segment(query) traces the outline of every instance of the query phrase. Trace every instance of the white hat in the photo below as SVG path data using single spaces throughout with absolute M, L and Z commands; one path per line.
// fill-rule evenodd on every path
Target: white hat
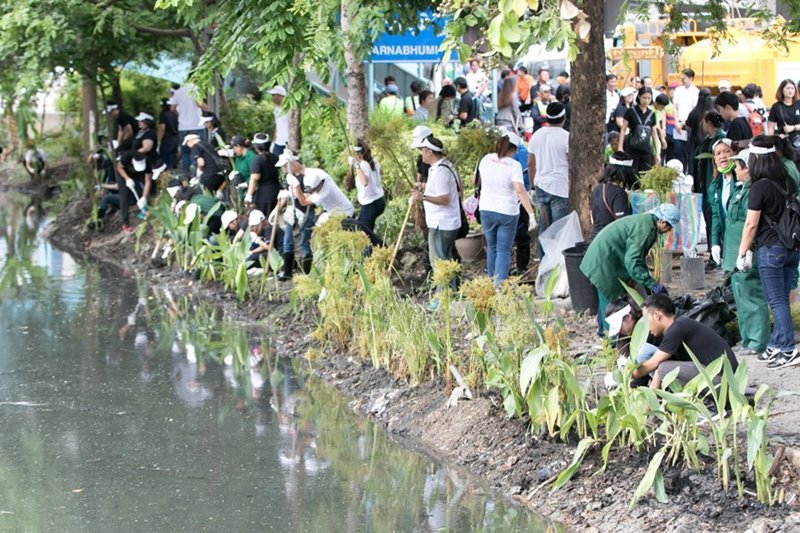
M 676 159 L 672 159 L 668 161 L 667 161 L 665 165 L 668 169 L 669 168 L 676 170 L 679 174 L 683 174 L 684 170 L 684 168 L 683 164 L 680 160 Z
M 304 177 L 303 182 L 304 188 L 312 190 L 318 187 L 322 182 L 325 176 L 322 172 L 307 172 Z
M 171 187 L 167 187 L 167 191 L 171 198 L 174 198 L 177 193 L 180 189 L 182 187 L 178 186 L 173 186 Z
M 198 124 L 199 127 L 203 127 L 206 123 L 210 122 L 215 118 L 211 115 L 204 115 L 203 117 L 202 115 Z
M 236 211 L 231 210 L 227 210 L 222 214 L 221 219 L 221 223 L 223 228 L 227 228 L 229 224 L 238 218 Z
M 427 137 L 423 139 L 414 141 L 411 146 L 413 148 L 428 148 L 435 152 L 442 152 L 442 148 L 438 147 L 430 142 Z
M 255 133 L 251 142 L 251 143 L 256 145 L 265 144 L 269 142 L 270 141 L 270 137 L 268 134 L 264 133 Z
M 132 165 L 135 171 L 140 172 L 144 171 L 145 170 L 147 166 L 147 162 L 146 158 L 144 159 L 138 160 L 134 158 L 132 158 Z
M 520 137 L 514 132 L 506 129 L 502 129 L 501 132 L 501 136 L 508 138 L 509 142 L 513 145 L 519 148 L 521 141 Z
M 737 154 L 733 156 L 734 161 L 735 160 L 739 160 L 743 162 L 744 162 L 745 167 L 747 167 L 749 163 L 749 159 L 751 151 L 748 149 L 746 149 L 741 151 Z
M 626 316 L 631 313 L 631 306 L 628 305 L 606 317 L 605 321 L 609 324 L 608 337 L 613 337 L 618 335 L 621 329 L 622 323 Z
M 188 145 L 189 142 L 195 140 L 200 140 L 200 136 L 196 134 L 187 134 L 184 139 L 182 145 Z
M 428 126 L 420 125 L 415 127 L 412 133 L 412 137 L 416 140 L 417 139 L 423 139 L 431 135 L 432 135 L 432 131 Z
M 109 113 L 119 108 L 120 107 L 116 104 L 108 104 L 106 107 L 106 112 Z
M 285 150 L 279 157 L 278 161 L 276 162 L 275 166 L 280 168 L 286 166 L 289 162 L 298 161 L 299 159 L 289 150 Z
M 625 97 L 636 94 L 637 90 L 631 87 L 624 87 L 620 92 L 621 97 Z
M 269 94 L 274 95 L 286 96 L 286 91 L 282 86 L 278 85 L 274 86 L 269 92 Z
M 149 114 L 144 112 L 140 112 L 134 119 L 138 121 L 150 120 L 154 120 L 153 116 Z
M 261 223 L 266 218 L 262 211 L 255 209 L 250 212 L 248 219 L 248 226 L 255 226 Z
M 720 88 L 727 87 L 728 89 L 732 88 L 732 83 L 728 80 L 723 79 L 718 82 L 718 88 Z

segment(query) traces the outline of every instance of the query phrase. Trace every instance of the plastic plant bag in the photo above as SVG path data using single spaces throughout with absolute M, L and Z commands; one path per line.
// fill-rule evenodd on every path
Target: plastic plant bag
M 544 289 L 547 278 L 551 270 L 556 267 L 560 267 L 559 277 L 551 296 L 555 298 L 566 298 L 569 294 L 568 281 L 563 250 L 573 247 L 577 243 L 584 241 L 579 219 L 576 212 L 572 210 L 570 214 L 554 222 L 538 237 L 545 255 L 540 264 L 535 284 L 536 294 L 540 296 L 545 296 Z

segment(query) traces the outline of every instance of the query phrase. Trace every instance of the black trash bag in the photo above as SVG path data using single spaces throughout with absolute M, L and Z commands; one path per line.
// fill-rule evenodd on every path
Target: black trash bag
M 698 301 L 686 295 L 674 299 L 676 314 L 689 317 L 712 328 L 716 332 L 727 342 L 730 347 L 738 343 L 740 339 L 737 332 L 728 330 L 725 326 L 730 322 L 736 320 L 736 309 L 731 288 L 729 284 L 714 288 L 705 294 L 702 300 Z

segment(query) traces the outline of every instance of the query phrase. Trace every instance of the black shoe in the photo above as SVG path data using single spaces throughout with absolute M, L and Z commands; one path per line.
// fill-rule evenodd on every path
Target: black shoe
M 711 271 L 716 270 L 720 267 L 719 266 L 716 262 L 710 259 L 706 262 L 705 267 L 706 272 L 707 271 Z
M 792 366 L 800 364 L 800 352 L 794 349 L 787 352 L 780 352 L 778 356 L 767 364 L 767 368 L 774 369 Z
M 312 255 L 307 257 L 303 257 L 301 261 L 301 270 L 302 270 L 304 274 L 310 274 L 313 263 L 313 259 Z
M 279 272 L 278 277 L 278 281 L 287 281 L 292 279 L 293 275 L 294 266 L 294 262 L 295 262 L 293 253 L 289 253 L 287 254 L 283 254 L 284 265 L 283 269 Z
M 770 363 L 775 359 L 781 354 L 780 350 L 773 348 L 768 348 L 757 357 L 757 361 L 762 362 Z

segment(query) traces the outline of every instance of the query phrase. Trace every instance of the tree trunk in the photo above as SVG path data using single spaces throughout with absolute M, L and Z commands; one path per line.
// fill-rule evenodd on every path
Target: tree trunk
M 84 148 L 90 151 L 94 150 L 96 135 L 98 130 L 98 126 L 97 89 L 95 80 L 87 76 L 83 76 L 81 80 L 82 104 L 82 135 Z
M 347 82 L 347 125 L 350 135 L 356 138 L 364 137 L 368 126 L 368 111 L 366 97 L 366 87 L 363 61 L 356 55 L 354 46 L 350 39 L 350 27 L 351 11 L 353 7 L 353 0 L 342 0 L 341 7 L 341 27 L 344 38 L 344 57 L 346 65 L 345 75 Z
M 289 111 L 289 148 L 294 154 L 298 153 L 301 147 L 301 109 L 293 109 Z
M 125 106 L 124 105 L 122 92 L 120 79 L 121 73 L 116 71 L 117 70 L 112 70 L 111 79 L 111 88 L 112 92 L 111 99 L 113 101 L 121 107 Z
M 592 25 L 587 43 L 579 42 L 579 51 L 571 69 L 572 81 L 572 93 L 571 100 L 572 108 L 569 163 L 570 189 L 570 206 L 578 212 L 584 235 L 588 235 L 591 229 L 590 204 L 591 192 L 603 170 L 603 160 L 605 125 L 604 115 L 605 105 L 605 63 L 603 34 L 604 0 L 586 0 L 582 5 Z

